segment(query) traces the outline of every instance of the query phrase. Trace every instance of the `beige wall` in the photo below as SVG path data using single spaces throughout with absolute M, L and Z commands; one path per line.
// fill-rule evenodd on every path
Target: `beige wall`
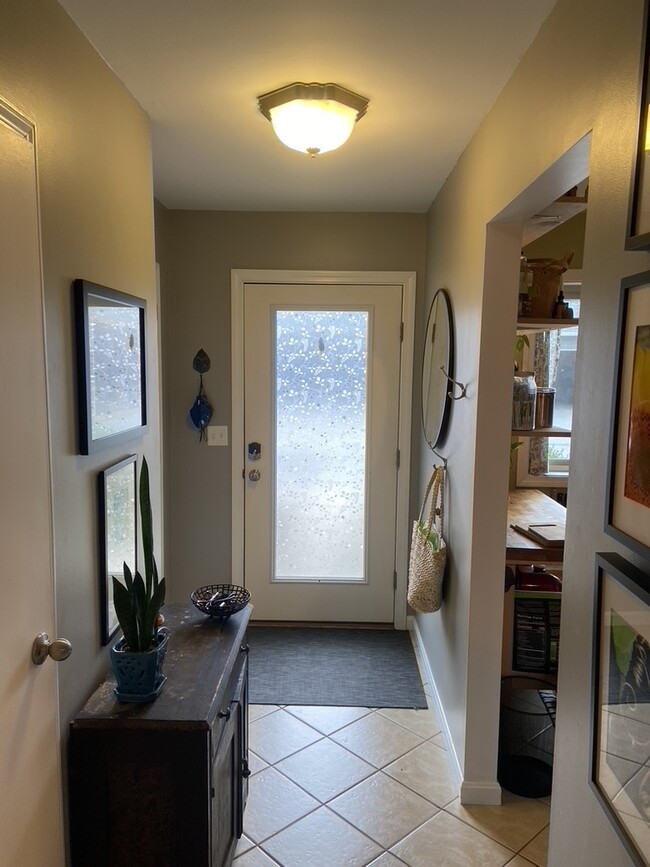
M 160 462 L 158 436 L 156 309 L 149 120 L 54 0 L 24 0 L 3 5 L 0 33 L 0 96 L 35 122 L 40 193 L 53 482 L 56 593 L 59 634 L 73 642 L 73 655 L 58 667 L 63 725 L 77 711 L 103 675 L 109 660 L 100 643 L 96 473 L 130 453 L 146 454 L 152 468 L 154 504 L 160 516 L 157 466 Z M 77 455 L 74 344 L 70 285 L 77 276 L 145 298 L 148 306 L 150 434 L 89 457 Z
M 449 440 L 449 506 L 447 517 L 452 565 L 446 605 L 438 617 L 419 618 L 466 782 L 489 785 L 495 770 L 495 728 L 498 712 L 503 561 L 508 471 L 511 350 L 517 288 L 518 253 L 515 232 L 505 224 L 492 226 L 486 246 L 486 226 L 515 200 L 515 206 L 501 217 L 517 221 L 545 204 L 539 194 L 563 193 L 561 172 L 539 188 L 534 182 L 573 145 L 592 130 L 589 203 L 586 230 L 564 586 L 557 733 L 549 865 L 628 864 L 628 858 L 589 787 L 589 740 L 591 712 L 592 617 L 595 551 L 624 550 L 603 532 L 610 407 L 615 361 L 615 326 L 621 277 L 649 268 L 648 254 L 624 252 L 629 183 L 635 146 L 642 12 L 642 0 L 621 5 L 610 0 L 560 0 L 430 209 L 427 269 L 427 296 L 440 284 L 449 287 L 456 316 L 458 378 L 469 383 L 469 399 L 454 405 Z
M 584 211 L 526 246 L 522 251 L 527 258 L 561 258 L 565 252 L 573 250 L 574 255 L 570 265 L 571 270 L 581 269 L 583 265 L 584 239 L 586 224 L 587 212 Z
M 185 599 L 195 587 L 212 580 L 229 580 L 231 557 L 231 448 L 210 448 L 198 442 L 198 433 L 187 417 L 198 390 L 198 377 L 192 368 L 192 358 L 203 347 L 212 360 L 212 368 L 203 378 L 207 395 L 214 408 L 212 424 L 231 426 L 230 346 L 230 273 L 233 268 L 340 270 L 413 270 L 423 279 L 425 232 L 425 215 L 412 215 L 200 212 L 168 211 L 158 205 L 156 211 L 157 240 L 160 253 L 163 321 L 163 345 L 165 396 L 165 471 L 168 508 L 166 512 L 167 573 L 173 598 Z

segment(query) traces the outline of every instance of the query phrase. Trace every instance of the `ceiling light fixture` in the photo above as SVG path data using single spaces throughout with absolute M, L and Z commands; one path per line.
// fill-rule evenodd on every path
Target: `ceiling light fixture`
M 260 112 L 271 122 L 276 135 L 287 147 L 308 154 L 312 157 L 336 149 L 347 141 L 356 123 L 366 112 L 369 100 L 334 83 L 321 84 L 296 82 L 257 97 Z

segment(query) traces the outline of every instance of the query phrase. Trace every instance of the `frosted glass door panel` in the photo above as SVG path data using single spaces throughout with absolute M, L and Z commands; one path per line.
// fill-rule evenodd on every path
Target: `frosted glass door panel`
M 244 419 L 246 448 L 242 470 L 245 505 L 243 573 L 257 620 L 307 621 L 392 622 L 394 611 L 395 538 L 402 286 L 385 285 L 246 283 L 244 295 Z
M 365 581 L 367 382 L 369 312 L 363 311 L 279 310 L 275 318 L 275 493 L 274 576 L 275 580 Z

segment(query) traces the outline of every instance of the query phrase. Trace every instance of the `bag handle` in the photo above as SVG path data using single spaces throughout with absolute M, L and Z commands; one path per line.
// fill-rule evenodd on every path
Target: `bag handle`
M 427 522 L 425 526 L 429 533 L 435 521 L 436 513 L 440 516 L 440 535 L 443 536 L 444 522 L 443 506 L 444 500 L 444 483 L 445 469 L 442 467 L 435 467 L 426 488 L 419 515 L 418 522 L 422 523 L 427 500 L 431 492 L 432 495 Z

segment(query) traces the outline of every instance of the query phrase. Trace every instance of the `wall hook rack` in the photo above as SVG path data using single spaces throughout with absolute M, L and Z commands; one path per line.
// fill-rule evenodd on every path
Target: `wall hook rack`
M 459 400 L 467 397 L 467 389 L 465 385 L 460 382 L 455 380 L 447 374 L 443 365 L 442 364 L 440 368 L 444 375 L 453 386 L 459 388 L 461 393 L 457 396 L 454 396 L 453 391 L 448 391 L 448 396 L 453 400 Z

